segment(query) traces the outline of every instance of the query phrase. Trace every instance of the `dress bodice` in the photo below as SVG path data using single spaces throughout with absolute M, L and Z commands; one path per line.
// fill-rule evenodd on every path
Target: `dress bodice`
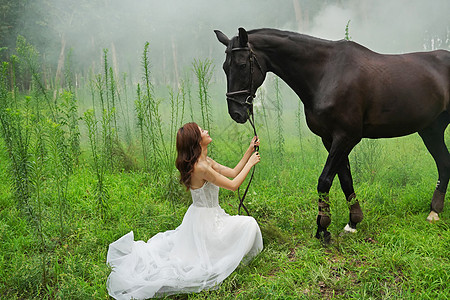
M 205 182 L 205 183 L 201 188 L 195 189 L 191 189 L 191 193 L 193 202 L 193 205 L 197 207 L 214 207 L 219 206 L 219 205 L 218 199 L 219 187 L 209 182 Z

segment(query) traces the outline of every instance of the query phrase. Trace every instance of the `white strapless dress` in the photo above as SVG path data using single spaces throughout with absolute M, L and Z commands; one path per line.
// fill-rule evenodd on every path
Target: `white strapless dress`
M 206 182 L 203 187 L 191 191 L 193 202 L 187 211 L 180 226 L 174 230 L 158 233 L 146 242 L 135 241 L 132 231 L 110 244 L 107 256 L 107 263 L 112 267 L 112 271 L 107 280 L 107 288 L 110 295 L 117 299 L 143 299 L 174 294 L 196 292 L 207 289 L 217 288 L 220 283 L 234 271 L 241 261 L 247 262 L 262 250 L 263 244 L 260 228 L 254 218 L 246 216 L 230 216 L 219 206 L 218 197 L 219 189 L 216 185 Z

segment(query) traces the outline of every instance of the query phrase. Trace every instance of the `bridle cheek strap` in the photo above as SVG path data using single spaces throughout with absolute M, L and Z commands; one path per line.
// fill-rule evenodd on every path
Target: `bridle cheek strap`
M 250 56 L 249 58 L 250 64 L 249 83 L 250 85 L 248 89 L 241 90 L 232 92 L 227 92 L 226 94 L 227 100 L 229 100 L 237 103 L 241 105 L 250 105 L 250 107 L 253 103 L 253 99 L 257 96 L 252 92 L 253 88 L 253 81 L 254 63 L 255 61 L 258 66 L 261 72 L 263 72 L 259 63 L 254 53 L 250 47 L 250 45 L 246 46 L 248 47 L 234 48 L 230 50 L 233 51 L 248 51 L 250 52 Z M 248 95 L 243 103 L 235 98 L 235 96 L 237 96 L 241 95 L 244 94 Z

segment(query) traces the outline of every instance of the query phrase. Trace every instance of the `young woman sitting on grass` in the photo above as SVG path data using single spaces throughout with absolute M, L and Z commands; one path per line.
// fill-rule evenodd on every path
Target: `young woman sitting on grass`
M 222 165 L 207 156 L 208 146 L 212 140 L 207 131 L 201 128 L 194 122 L 186 124 L 178 130 L 176 144 L 178 155 L 175 165 L 180 172 L 180 180 L 191 192 L 193 202 L 187 211 L 180 226 L 174 230 L 158 233 L 145 243 L 144 241 L 135 241 L 132 231 L 110 244 L 107 256 L 107 262 L 113 269 L 107 280 L 107 288 L 110 295 L 117 299 L 142 299 L 181 293 L 188 293 L 217 288 L 221 282 L 231 274 L 241 262 L 248 262 L 262 250 L 263 244 L 260 229 L 254 218 L 247 216 L 230 216 L 219 206 L 218 193 L 220 187 L 234 191 L 241 185 L 252 167 L 260 161 L 260 155 L 253 150 L 261 143 L 254 137 L 239 163 L 233 169 Z

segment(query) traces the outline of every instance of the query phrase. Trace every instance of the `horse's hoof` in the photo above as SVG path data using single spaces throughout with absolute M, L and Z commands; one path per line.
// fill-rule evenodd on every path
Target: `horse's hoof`
M 315 236 L 315 237 L 325 245 L 326 245 L 330 244 L 331 240 L 331 233 L 325 230 L 326 231 L 320 231 L 318 230 Z
M 324 233 L 323 238 L 323 242 L 325 245 L 329 245 L 331 241 L 331 233 L 327 231 L 325 232 Z
M 356 233 L 357 231 L 357 229 L 350 227 L 349 224 L 346 224 L 345 228 L 344 226 L 344 231 L 347 232 L 352 233 Z
M 427 218 L 427 222 L 428 221 L 431 223 L 437 221 L 439 221 L 439 218 L 438 213 L 434 212 L 436 211 L 431 211 Z

